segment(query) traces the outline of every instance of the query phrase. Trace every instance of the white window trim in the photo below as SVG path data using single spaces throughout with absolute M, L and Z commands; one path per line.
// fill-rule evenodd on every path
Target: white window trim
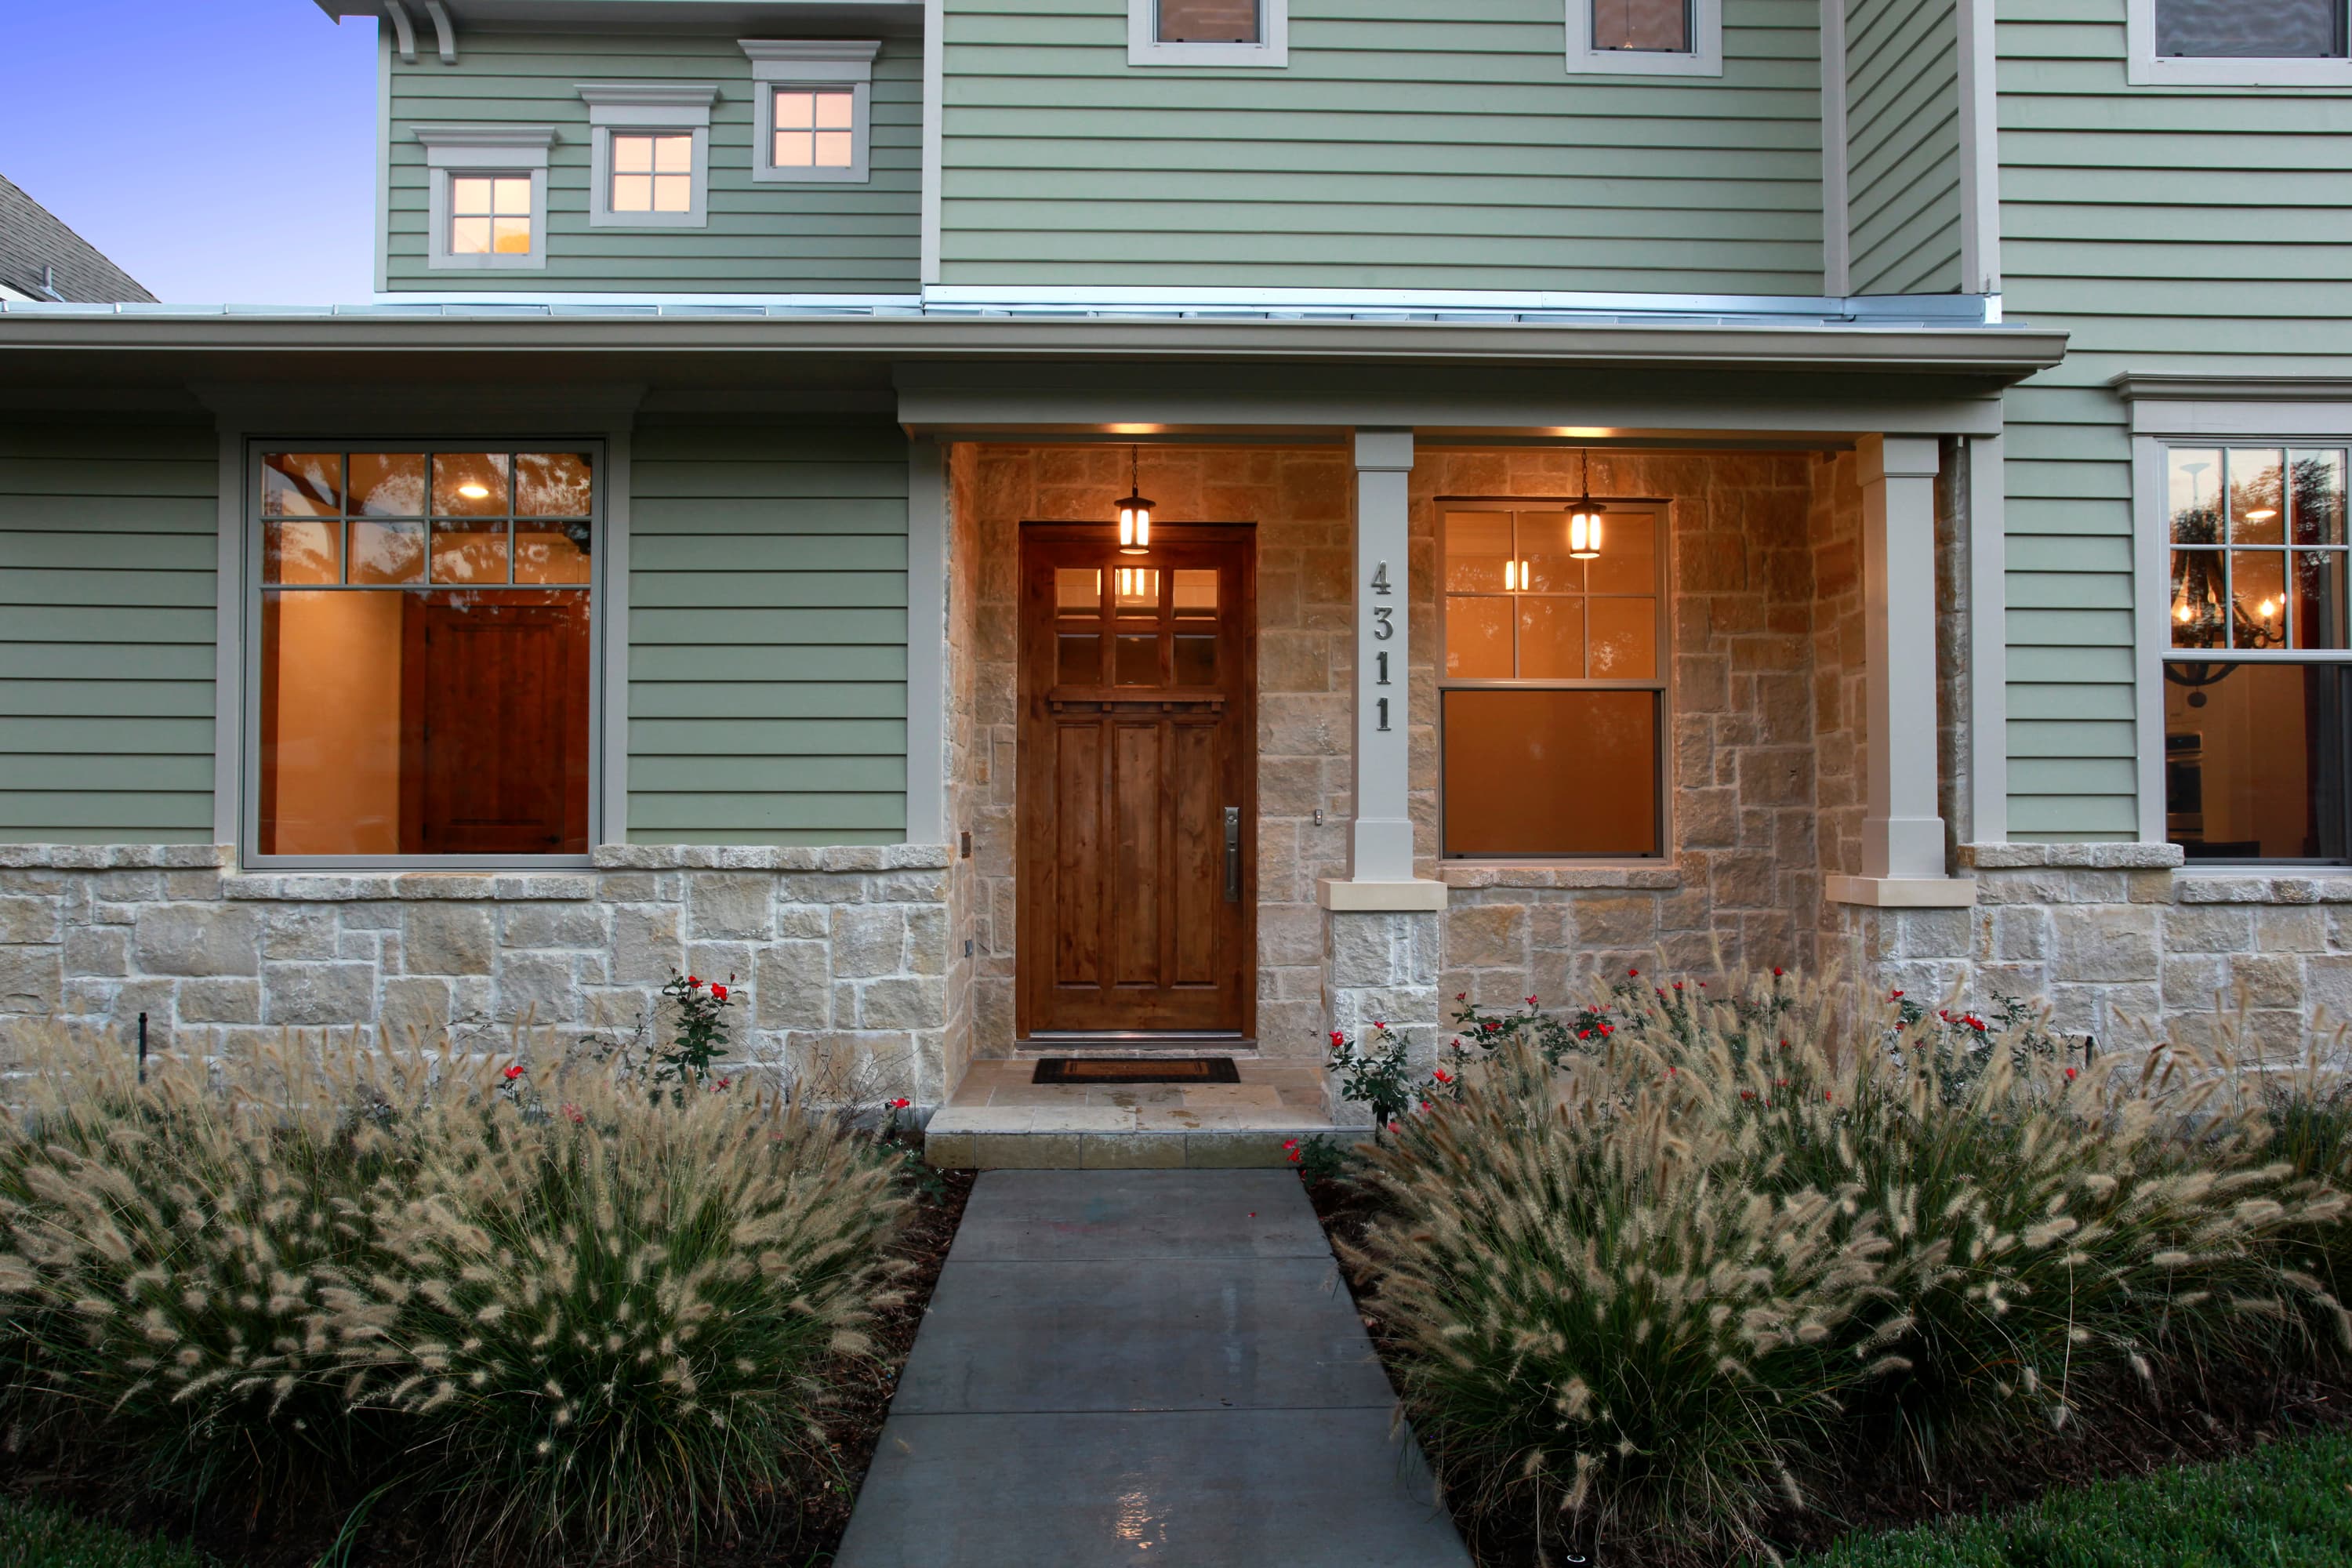
M 588 220 L 591 227 L 707 227 L 710 110 L 719 92 L 715 83 L 583 82 L 575 89 L 589 107 L 592 130 L 592 174 Z M 618 131 L 692 135 L 689 207 L 684 212 L 618 212 L 612 207 L 614 132 Z
M 2321 442 L 2352 447 L 2352 401 L 2339 401 L 2349 388 L 2338 383 L 2311 401 L 2265 401 L 2242 395 L 2249 388 L 2185 381 L 2170 397 L 2158 386 L 2125 374 L 2113 383 L 2128 401 L 2132 427 L 2135 558 L 2136 718 L 2139 841 L 2166 843 L 2164 664 L 2171 650 L 2169 552 L 2166 449 L 2182 444 L 2292 446 Z M 2352 658 L 2352 650 L 2294 649 L 2269 655 L 2239 653 L 2235 661 L 2342 662 Z M 2211 872 L 2228 868 L 2223 862 L 2199 862 L 2190 871 Z M 2269 870 L 2308 862 L 2255 862 Z
M 1592 40 L 1592 0 L 1566 0 L 1566 68 L 1569 74 L 1720 77 L 1723 73 L 1722 0 L 1691 0 L 1692 50 L 1679 53 L 1596 48 Z
M 433 269 L 463 270 L 545 269 L 547 263 L 549 152 L 558 134 L 552 124 L 431 123 L 412 125 L 412 135 L 426 148 L 429 174 L 427 264 Z M 450 249 L 452 174 L 458 173 L 528 175 L 531 183 L 531 248 L 526 253 L 457 255 Z
M 2159 57 L 2156 52 L 2156 0 L 2126 0 L 2127 80 L 2131 85 L 2150 85 L 2343 88 L 2352 87 L 2352 58 L 2179 57 Z
M 1132 67 L 1190 67 L 1282 68 L 1287 67 L 1287 0 L 1260 0 L 1260 42 L 1162 42 L 1157 37 L 1159 0 L 1129 0 L 1129 64 Z
M 751 175 L 757 182 L 794 184 L 866 183 L 870 176 L 872 62 L 881 45 L 878 40 L 793 40 L 741 39 L 738 44 L 751 59 L 754 83 L 754 136 Z M 839 89 L 846 84 L 853 91 L 853 162 L 847 168 L 782 168 L 774 164 L 774 98 L 778 89 Z

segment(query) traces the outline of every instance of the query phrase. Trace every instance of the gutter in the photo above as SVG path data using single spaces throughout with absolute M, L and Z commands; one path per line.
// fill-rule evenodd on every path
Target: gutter
M 1524 320 L 1181 318 L 882 315 L 632 316 L 467 314 L 207 314 L 13 310 L 0 311 L 0 352 L 99 357 L 115 353 L 364 353 L 503 355 L 646 353 L 738 356 L 820 356 L 832 360 L 1168 360 L 1686 367 L 1958 374 L 2014 382 L 2060 363 L 2067 342 L 2064 331 L 2027 328 L 1657 322 L 1528 321 Z

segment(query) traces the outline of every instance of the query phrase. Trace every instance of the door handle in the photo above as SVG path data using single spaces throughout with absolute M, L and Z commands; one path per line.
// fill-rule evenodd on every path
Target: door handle
M 1224 900 L 1229 902 L 1240 902 L 1241 896 L 1241 808 L 1237 806 L 1225 806 L 1223 814 L 1224 859 Z

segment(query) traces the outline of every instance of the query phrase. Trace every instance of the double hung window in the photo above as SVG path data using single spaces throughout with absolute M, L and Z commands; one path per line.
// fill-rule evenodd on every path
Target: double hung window
M 1455 858 L 1651 858 L 1664 852 L 1662 738 L 1666 734 L 1661 514 L 1622 504 L 1607 509 L 1596 553 L 1577 552 L 1564 501 L 1440 501 L 1442 574 L 1439 689 L 1443 854 Z
M 254 496 L 251 843 L 261 857 L 457 856 L 509 858 L 585 855 L 590 844 L 593 606 L 597 510 L 595 453 L 582 449 L 288 447 L 258 451 Z
M 2162 658 L 2167 836 L 2194 861 L 2344 861 L 2352 856 L 2352 625 L 2347 625 L 2347 447 L 2306 441 L 2295 444 L 2166 445 L 2164 454 L 2168 646 Z

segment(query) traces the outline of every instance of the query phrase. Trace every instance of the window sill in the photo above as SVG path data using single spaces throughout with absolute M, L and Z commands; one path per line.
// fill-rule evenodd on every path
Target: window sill
M 2176 871 L 2173 888 L 2175 900 L 2184 904 L 2305 905 L 2352 903 L 2352 868 L 2308 868 L 2301 874 L 2290 874 L 2282 868 L 2201 866 Z
M 1449 888 L 1470 889 L 1502 888 L 1508 889 L 1670 891 L 1681 889 L 1685 880 L 1680 866 L 1669 861 L 1578 862 L 1453 860 L 1439 862 L 1435 878 Z

